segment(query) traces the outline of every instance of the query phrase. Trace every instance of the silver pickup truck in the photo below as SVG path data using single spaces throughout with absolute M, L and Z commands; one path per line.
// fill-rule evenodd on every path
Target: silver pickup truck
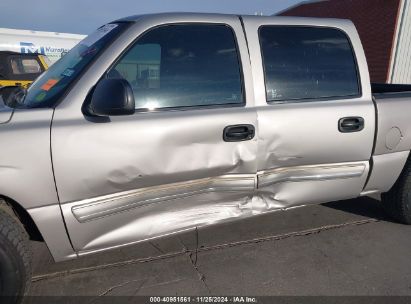
M 128 17 L 102 26 L 81 42 L 32 84 L 28 90 L 10 87 L 1 89 L 3 104 L 0 113 L 0 294 L 23 295 L 30 280 L 30 261 L 29 238 L 44 240 L 57 262 L 203 226 L 305 205 L 365 196 L 381 197 L 383 206 L 393 218 L 405 224 L 411 224 L 411 87 L 403 85 L 371 85 L 365 55 L 356 29 L 349 20 L 175 13 Z

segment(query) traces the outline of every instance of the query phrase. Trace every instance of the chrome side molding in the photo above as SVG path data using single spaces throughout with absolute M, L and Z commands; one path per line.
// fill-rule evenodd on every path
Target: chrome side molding
M 72 213 L 77 220 L 82 223 L 132 209 L 173 200 L 206 193 L 217 192 L 251 192 L 256 189 L 269 186 L 274 184 L 286 182 L 296 182 L 330 180 L 360 177 L 364 174 L 366 167 L 366 162 L 357 162 L 353 163 L 333 164 L 272 169 L 254 174 L 242 174 L 228 175 L 191 181 L 143 188 L 135 190 L 121 192 L 83 200 L 76 202 L 76 206 L 72 207 Z
M 265 187 L 273 184 L 285 182 L 300 182 L 304 181 L 327 180 L 350 178 L 358 177 L 362 176 L 366 169 L 366 164 L 363 162 L 358 162 L 354 163 L 334 164 L 308 166 L 302 166 L 287 168 L 279 168 L 265 171 L 262 173 L 258 174 L 258 188 Z
M 255 175 L 237 174 L 239 175 L 230 175 L 196 180 L 187 182 L 183 182 L 151 187 L 143 188 L 136 190 L 127 191 L 79 201 L 75 207 L 72 207 L 72 213 L 79 222 L 84 222 L 128 210 L 134 208 L 141 207 L 153 204 L 200 194 L 210 192 L 244 191 L 245 192 L 253 191 L 256 187 L 256 179 Z

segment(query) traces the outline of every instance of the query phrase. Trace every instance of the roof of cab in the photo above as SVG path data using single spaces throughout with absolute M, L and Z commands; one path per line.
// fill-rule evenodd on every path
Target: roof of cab
M 208 13 L 186 12 L 170 12 L 166 13 L 158 13 L 148 14 L 134 15 L 118 19 L 112 22 L 135 22 L 146 17 L 155 18 L 160 18 L 162 17 L 178 19 L 191 18 L 201 17 L 202 19 L 206 18 L 214 19 L 217 17 L 226 18 L 241 17 L 245 17 L 248 19 L 276 19 L 292 23 L 294 22 L 299 23 L 303 22 L 309 24 L 323 24 L 330 25 L 353 24 L 350 20 L 346 19 L 326 18 L 305 17 L 283 16 L 271 16 L 249 15 L 222 14 L 218 13 Z
M 210 13 L 205 13 L 185 12 L 169 12 L 167 13 L 159 13 L 147 14 L 133 15 L 118 19 L 119 20 L 117 20 L 113 22 L 124 21 L 133 22 L 144 17 L 150 16 L 152 17 L 167 16 L 172 17 L 170 16 L 177 17 L 179 16 L 184 17 L 190 17 L 201 16 L 205 17 L 210 16 L 236 16 L 238 15 L 230 14 Z

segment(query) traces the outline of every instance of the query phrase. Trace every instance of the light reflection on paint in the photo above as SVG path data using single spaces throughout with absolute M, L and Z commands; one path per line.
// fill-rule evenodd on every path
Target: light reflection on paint
M 145 104 L 143 108 L 145 108 L 151 111 L 154 110 L 159 107 L 159 103 L 158 102 L 154 100 L 151 100 L 149 101 Z

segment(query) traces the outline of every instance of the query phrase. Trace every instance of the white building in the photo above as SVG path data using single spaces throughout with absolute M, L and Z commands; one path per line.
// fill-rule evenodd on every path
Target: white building
M 82 35 L 61 33 L 37 31 L 0 28 L 0 51 L 10 51 L 22 53 L 39 53 L 47 56 L 52 64 L 53 63 L 66 53 L 74 46 L 86 36 Z
M 390 72 L 388 82 L 395 83 L 406 83 L 411 84 L 411 0 L 402 0 L 400 5 L 399 14 L 393 46 L 390 65 Z

